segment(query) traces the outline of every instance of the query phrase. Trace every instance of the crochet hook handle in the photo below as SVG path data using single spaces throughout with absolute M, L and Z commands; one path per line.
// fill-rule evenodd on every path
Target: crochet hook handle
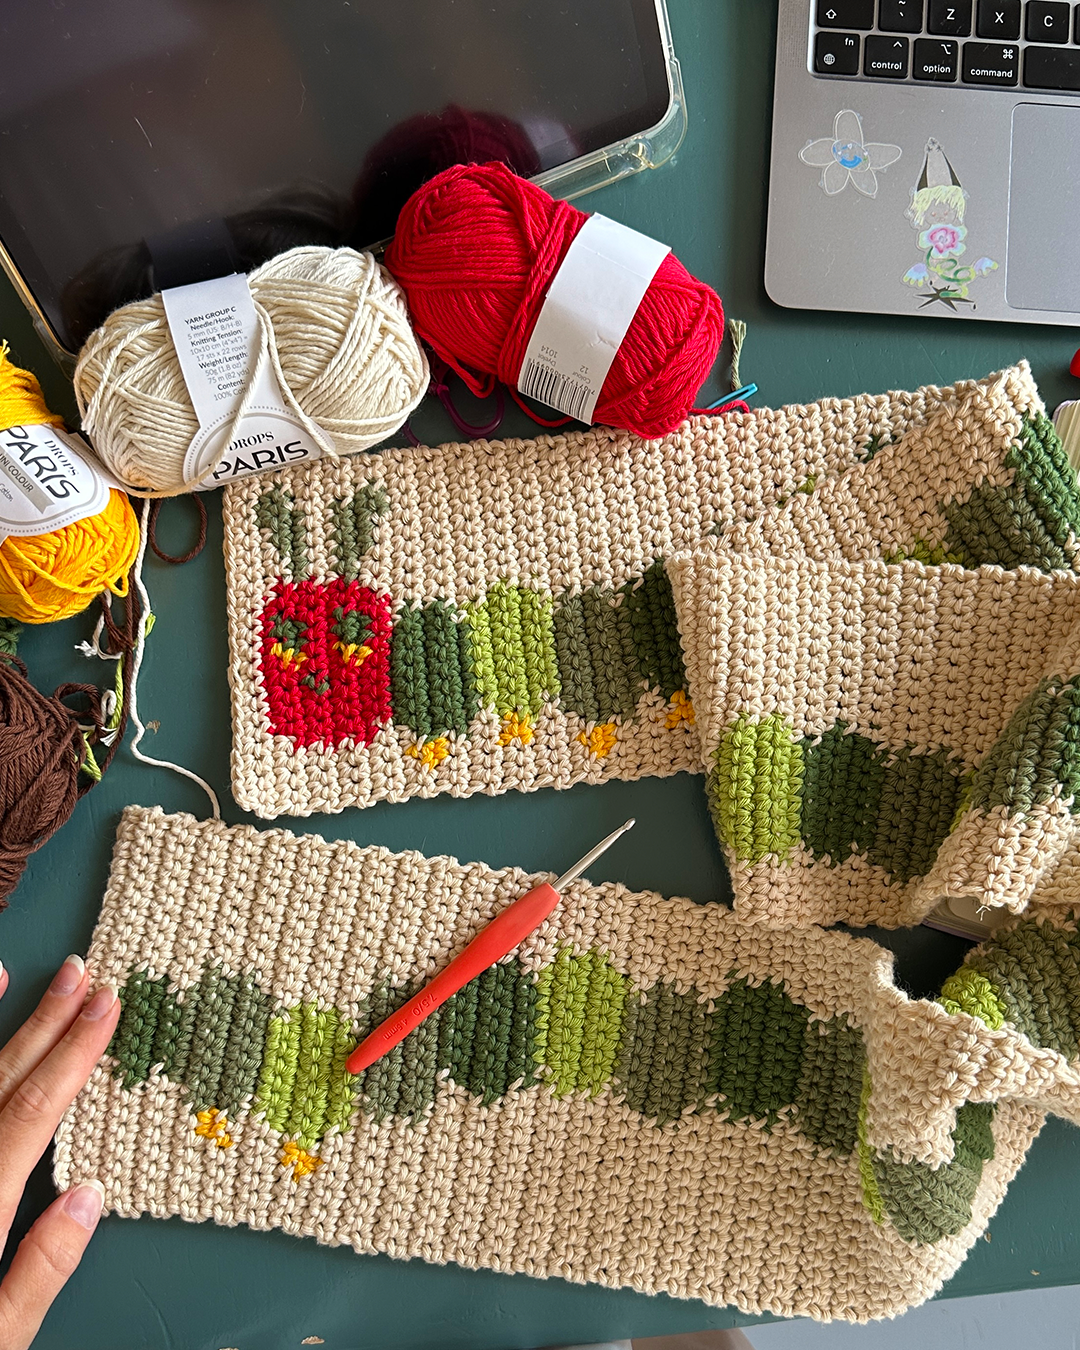
M 473 979 L 512 951 L 549 916 L 559 903 L 561 889 L 581 875 L 589 865 L 636 823 L 631 819 L 603 840 L 553 884 L 543 883 L 512 903 L 489 923 L 451 963 L 400 1009 L 371 1032 L 346 1061 L 346 1071 L 353 1075 L 361 1073 L 398 1044 L 436 1009 Z

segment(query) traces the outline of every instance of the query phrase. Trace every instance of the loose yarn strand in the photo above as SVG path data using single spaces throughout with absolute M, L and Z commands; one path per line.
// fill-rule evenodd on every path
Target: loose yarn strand
M 197 773 L 177 763 L 148 755 L 139 748 L 146 731 L 139 713 L 137 699 L 138 679 L 143 659 L 148 628 L 151 621 L 150 599 L 142 576 L 148 531 L 150 503 L 145 501 L 142 510 L 140 546 L 132 576 L 142 607 L 132 659 L 132 665 L 128 697 L 128 716 L 136 730 L 129 747 L 134 758 L 147 765 L 169 769 L 191 780 L 203 789 L 211 802 L 213 820 L 221 820 L 219 799 L 211 786 Z
M 731 391 L 736 392 L 742 387 L 742 381 L 740 373 L 740 362 L 743 347 L 747 333 L 747 325 L 745 321 L 731 318 L 728 325 L 732 342 L 732 355 L 730 373 Z

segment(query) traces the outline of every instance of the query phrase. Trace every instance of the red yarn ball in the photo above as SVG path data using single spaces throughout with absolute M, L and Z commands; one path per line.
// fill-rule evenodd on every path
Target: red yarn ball
M 486 397 L 497 380 L 514 387 L 526 349 L 551 281 L 587 215 L 496 163 L 450 167 L 417 190 L 404 206 L 384 262 L 405 292 L 416 332 L 457 372 L 476 395 Z M 721 300 L 711 288 L 694 278 L 670 252 L 659 268 L 634 317 L 604 383 L 593 420 L 650 438 L 667 435 L 685 419 L 715 360 L 724 333 Z

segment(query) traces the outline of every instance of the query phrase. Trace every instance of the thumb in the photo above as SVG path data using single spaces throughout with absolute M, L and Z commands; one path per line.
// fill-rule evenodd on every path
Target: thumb
M 0 1288 L 0 1345 L 5 1350 L 26 1350 L 33 1340 L 51 1304 L 78 1265 L 101 1216 L 104 1199 L 104 1187 L 95 1180 L 77 1185 L 58 1198 L 37 1220 L 19 1246 Z

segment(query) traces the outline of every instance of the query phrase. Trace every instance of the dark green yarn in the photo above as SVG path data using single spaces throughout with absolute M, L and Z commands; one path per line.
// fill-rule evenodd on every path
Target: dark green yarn
M 709 1052 L 709 1008 L 695 989 L 680 993 L 673 984 L 661 982 L 642 994 L 628 998 L 624 1011 L 624 1031 L 615 1073 L 615 1086 L 629 1107 L 661 1126 L 680 1118 L 688 1108 L 700 1105 L 708 1094 Z
M 1023 920 L 1012 928 L 1000 931 L 975 951 L 962 968 L 983 974 L 991 984 L 1008 1022 L 1040 1048 L 1053 1049 L 1071 1060 L 1080 1054 L 1080 936 L 1077 932 L 1034 920 Z
M 1066 681 L 1057 676 L 1042 681 L 1016 710 L 1006 728 L 975 773 L 970 794 L 970 806 L 988 809 L 1003 805 L 1012 815 L 1050 801 L 1060 791 L 1067 798 L 1073 798 L 1073 812 L 1080 815 L 1080 675 Z
M 871 847 L 865 851 L 869 861 L 885 870 L 894 882 L 905 883 L 930 871 L 941 844 L 951 829 L 964 790 L 966 770 L 943 750 L 922 756 L 903 749 L 895 754 L 886 765 L 879 789 L 876 826 Z
M 435 601 L 421 609 L 426 681 L 428 696 L 429 735 L 464 734 L 477 711 L 476 689 L 468 647 L 468 629 L 464 623 L 456 621 L 454 607 L 442 601 Z
M 151 980 L 146 971 L 133 971 L 128 977 L 121 995 L 122 1011 L 107 1052 L 118 1061 L 111 1071 L 128 1089 L 148 1078 L 153 1064 L 163 1062 L 154 1051 L 162 1005 L 166 1001 L 175 1017 L 175 998 L 168 993 L 167 977 Z
M 464 734 L 478 710 L 478 696 L 471 652 L 471 636 L 467 621 L 459 618 L 454 605 L 440 599 L 421 607 L 402 606 L 395 619 L 390 640 L 391 695 L 394 723 L 406 726 L 422 739 L 451 733 Z
M 881 794 L 885 778 L 885 767 L 888 751 L 865 737 L 848 731 L 845 722 L 839 722 L 818 738 L 804 738 L 801 743 L 804 763 L 800 831 L 804 843 L 818 862 L 828 857 L 834 867 L 855 852 L 866 854 L 874 847 L 878 831 Z
M 266 1029 L 272 1003 L 250 976 L 225 976 L 220 967 L 207 965 L 200 980 L 184 992 L 183 1001 L 167 990 L 167 979 L 150 980 L 145 971 L 132 971 L 121 992 L 122 1014 L 108 1052 L 118 1060 L 113 1072 L 128 1088 L 147 1079 L 156 1065 L 168 1077 L 184 1086 L 186 1099 L 194 1111 L 215 1107 L 229 1114 L 254 1092 L 263 1055 Z
M 637 658 L 637 675 L 648 689 L 658 690 L 664 699 L 669 701 L 675 692 L 686 690 L 687 682 L 672 588 L 662 560 L 658 558 L 641 577 L 623 587 L 623 610 Z
M 898 1162 L 886 1155 L 876 1154 L 873 1159 L 873 1172 L 885 1210 L 895 1229 L 904 1240 L 921 1245 L 933 1243 L 961 1232 L 971 1220 L 973 1201 L 982 1177 L 984 1163 L 995 1157 L 992 1124 L 995 1109 L 991 1104 L 969 1102 L 959 1108 L 953 1133 L 954 1159 L 934 1170 L 921 1162 Z
M 851 1154 L 857 1146 L 858 1120 L 865 1062 L 865 1053 L 861 1031 L 850 1025 L 845 1017 L 838 1016 L 826 1021 L 810 1020 L 806 1023 L 801 1072 L 794 1100 L 799 1128 L 817 1147 L 834 1155 L 844 1157 Z
M 796 1102 L 803 1071 L 806 1024 L 810 1016 L 809 1010 L 794 1003 L 781 984 L 768 981 L 753 986 L 744 978 L 737 979 L 717 1001 L 709 1020 L 709 1060 L 707 1092 L 717 1094 L 716 1107 L 733 1123 L 762 1120 L 770 1127 L 783 1109 Z
M 346 581 L 355 580 L 359 573 L 359 561 L 373 546 L 379 517 L 389 510 L 389 499 L 382 487 L 366 484 L 358 490 L 350 500 L 335 499 L 329 507 L 333 524 L 330 536 L 334 549 L 337 572 Z
M 307 551 L 307 530 L 303 511 L 295 507 L 293 494 L 275 485 L 260 495 L 255 508 L 256 526 L 269 532 L 270 539 L 282 562 L 295 582 L 309 576 L 310 569 Z

